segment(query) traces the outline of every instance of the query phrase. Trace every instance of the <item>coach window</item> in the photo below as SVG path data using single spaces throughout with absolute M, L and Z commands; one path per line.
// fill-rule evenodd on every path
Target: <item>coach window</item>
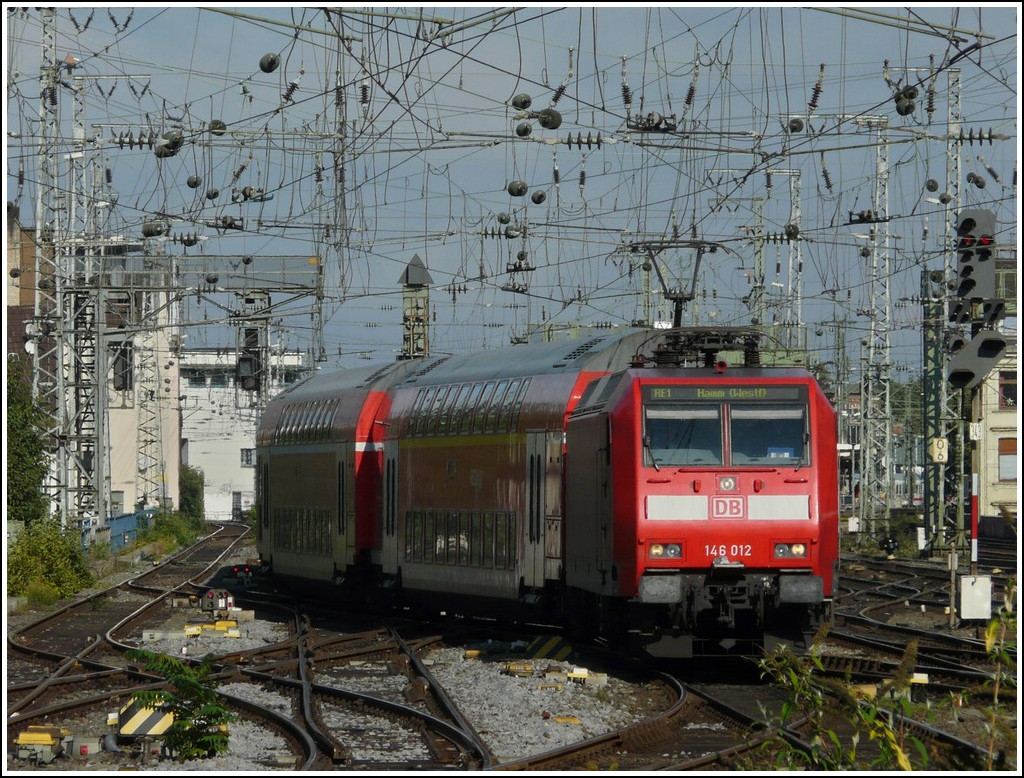
M 472 386 L 464 407 L 460 414 L 458 432 L 462 434 L 470 433 L 472 426 L 473 416 L 478 404 L 485 385 L 478 382 Z
M 497 385 L 495 391 L 488 408 L 484 426 L 484 432 L 496 432 L 504 398 L 510 383 L 506 380 L 500 380 Z
M 291 437 L 292 429 L 292 423 L 295 413 L 295 406 L 288 405 L 285 409 L 281 421 L 281 437 L 283 443 L 290 443 L 294 442 Z
M 507 519 L 507 534 L 508 540 L 507 567 L 511 569 L 515 567 L 517 559 L 517 553 L 518 547 L 516 531 L 516 513 L 510 512 Z
M 645 407 L 644 448 L 644 461 L 646 466 L 713 465 L 722 464 L 722 431 L 720 406 L 669 406 L 659 405 Z
M 327 408 L 323 422 L 323 437 L 326 441 L 330 439 L 332 430 L 332 424 L 338 405 L 338 400 L 333 400 Z
M 489 569 L 494 567 L 494 513 L 488 512 L 483 515 L 482 522 L 483 527 L 482 540 L 482 551 L 481 566 L 485 568 Z
M 506 567 L 508 558 L 507 553 L 507 518 L 504 513 L 500 513 L 495 516 L 495 527 L 494 531 L 495 545 L 494 565 L 496 569 L 503 569 Z
M 328 400 L 321 400 L 314 404 L 313 411 L 311 416 L 309 432 L 309 439 L 315 441 L 320 437 L 320 423 L 327 405 Z
M 413 511 L 411 517 L 411 526 L 407 526 L 407 531 L 408 535 L 406 541 L 407 548 L 412 550 L 407 552 L 407 556 L 410 560 L 419 562 L 423 561 L 423 517 L 422 513 L 418 511 Z
M 434 512 L 426 509 L 423 513 L 423 562 L 432 564 L 435 560 L 435 542 L 434 531 L 435 517 Z
M 446 398 L 452 388 L 451 386 L 441 386 L 434 397 L 433 401 L 427 411 L 427 417 L 424 429 L 424 434 L 430 435 L 438 433 L 438 421 Z
M 490 381 L 485 384 L 483 391 L 475 408 L 472 426 L 473 433 L 483 433 L 488 409 L 496 386 L 496 382 Z
M 443 404 L 438 409 L 436 413 L 433 430 L 439 435 L 443 435 L 447 434 L 448 423 L 452 412 L 453 406 L 458 394 L 458 387 L 454 386 L 450 386 L 447 390 Z
M 331 403 L 327 400 L 322 400 L 313 421 L 312 435 L 314 440 L 323 440 L 326 427 L 326 420 Z
M 520 412 L 530 384 L 530 379 L 525 379 L 520 386 L 513 403 L 511 416 L 508 425 L 511 430 L 518 428 Z
M 497 423 L 497 431 L 507 432 L 511 430 L 511 420 L 515 403 L 519 390 L 523 383 L 521 379 L 511 381 L 503 401 L 500 411 L 500 418 Z
M 469 562 L 471 532 L 470 525 L 470 517 L 468 513 L 463 511 L 458 513 L 459 523 L 458 546 L 458 564 L 461 566 L 468 566 Z
M 481 521 L 481 514 L 477 511 L 470 512 L 470 556 L 469 565 L 475 567 L 481 567 L 481 548 L 482 544 Z
M 410 431 L 412 435 L 422 435 L 424 432 L 425 420 L 429 409 L 438 388 L 435 386 L 420 390 L 414 403 L 411 414 L 411 420 L 412 428 Z
M 440 421 L 440 427 L 439 431 L 443 434 L 455 434 L 458 430 L 458 419 L 465 405 L 466 398 L 470 389 L 470 385 L 465 384 L 452 388 Z
M 469 399 L 471 395 L 472 384 L 462 384 L 459 389 L 458 395 L 448 419 L 448 434 L 459 434 L 463 424 L 463 420 L 469 412 Z
M 435 531 L 434 544 L 434 561 L 438 564 L 446 564 L 446 554 L 448 546 L 446 526 L 448 517 L 446 512 L 435 513 L 435 523 L 434 527 Z
M 323 408 L 326 404 L 326 400 L 321 400 L 313 403 L 310 410 L 310 417 L 306 437 L 308 441 L 313 441 L 317 440 L 319 433 L 319 421 L 323 412 Z
M 730 409 L 730 440 L 731 444 L 730 461 L 732 465 L 794 465 L 807 463 L 806 449 L 807 429 L 805 408 L 801 405 L 733 405 Z

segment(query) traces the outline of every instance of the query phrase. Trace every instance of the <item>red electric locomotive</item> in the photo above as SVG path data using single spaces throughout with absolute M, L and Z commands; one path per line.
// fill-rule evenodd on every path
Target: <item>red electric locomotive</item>
M 525 345 L 464 357 L 441 357 L 399 362 L 373 374 L 318 375 L 270 402 L 257 441 L 261 557 L 279 576 L 345 585 L 341 592 L 361 597 L 385 592 L 396 601 L 444 612 L 563 622 L 609 637 L 629 637 L 651 655 L 679 657 L 756 651 L 776 638 L 799 642 L 827 616 L 838 568 L 838 475 L 834 410 L 806 371 L 745 366 L 691 367 L 739 349 L 751 363 L 750 332 L 627 329 L 580 342 Z

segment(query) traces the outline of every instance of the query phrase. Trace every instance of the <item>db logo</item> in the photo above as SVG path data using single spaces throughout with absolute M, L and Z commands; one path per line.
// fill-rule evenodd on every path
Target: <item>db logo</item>
M 731 496 L 729 497 L 713 497 L 712 502 L 712 518 L 744 518 L 744 498 L 739 496 Z

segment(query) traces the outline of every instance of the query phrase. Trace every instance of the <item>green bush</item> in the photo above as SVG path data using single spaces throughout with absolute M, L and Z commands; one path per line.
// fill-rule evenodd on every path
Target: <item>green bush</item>
M 163 543 L 172 548 L 188 546 L 207 533 L 206 524 L 202 517 L 188 516 L 182 513 L 167 513 L 154 516 L 150 527 L 146 530 L 140 530 L 140 538 L 146 542 Z
M 8 359 L 6 410 L 6 447 L 7 463 L 6 516 L 9 521 L 21 521 L 27 526 L 38 520 L 45 519 L 49 512 L 48 501 L 41 487 L 49 467 L 49 457 L 43 425 L 46 415 L 42 407 L 32 399 L 28 363 L 11 355 Z
M 204 474 L 201 469 L 182 464 L 180 468 L 179 479 L 179 507 L 182 514 L 191 518 L 204 519 L 205 512 L 204 499 Z
M 51 605 L 59 599 L 58 589 L 51 584 L 40 580 L 35 580 L 28 583 L 24 592 L 27 602 L 30 607 L 46 607 Z
M 41 587 L 51 587 L 59 598 L 66 598 L 91 585 L 95 581 L 89 570 L 79 533 L 71 530 L 64 530 L 56 519 L 36 520 L 28 525 L 8 551 L 7 568 L 7 594 L 11 596 L 28 595 L 30 590 L 42 591 Z

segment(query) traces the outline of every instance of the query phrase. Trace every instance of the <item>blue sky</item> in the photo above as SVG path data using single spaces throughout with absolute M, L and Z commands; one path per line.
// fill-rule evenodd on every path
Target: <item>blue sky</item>
M 921 270 L 941 268 L 948 253 L 947 210 L 938 197 L 957 193 L 963 205 L 995 210 L 1004 242 L 1017 243 L 1018 9 L 1007 3 L 965 8 L 948 5 L 894 7 L 694 6 L 341 7 L 345 13 L 284 6 L 61 7 L 57 13 L 57 59 L 74 58 L 64 80 L 84 83 L 89 149 L 109 179 L 103 196 L 115 195 L 106 229 L 138 238 L 144 221 L 170 216 L 172 240 L 160 240 L 166 253 L 210 259 L 223 255 L 320 256 L 326 271 L 324 346 L 330 364 L 393 359 L 401 344 L 399 275 L 416 254 L 434 278 L 432 350 L 459 352 L 501 346 L 542 324 L 627 323 L 643 316 L 648 298 L 655 318 L 671 317 L 656 284 L 646 299 L 642 261 L 651 246 L 668 284 L 697 291 L 684 316 L 685 323 L 749 324 L 757 224 L 769 239 L 763 250 L 766 314 L 770 322 L 808 324 L 809 345 L 826 359 L 835 344 L 835 322 L 842 322 L 854 361 L 874 303 L 867 228 L 848 224 L 851 212 L 884 211 L 895 365 L 918 363 Z M 5 8 L 5 62 L 8 81 L 5 195 L 32 221 L 39 103 L 40 28 L 38 11 Z M 1000 139 L 960 143 L 961 181 L 946 181 L 951 84 L 959 83 L 962 127 Z M 287 348 L 304 348 L 312 336 L 309 310 L 300 305 L 281 314 L 274 336 Z M 173 157 L 117 142 L 128 133 L 176 131 L 185 139 Z M 193 321 L 216 322 L 222 312 L 190 296 L 185 313 Z M 61 88 L 62 143 L 71 151 L 71 90 Z M 193 328 L 189 345 L 219 345 L 216 325 Z M 914 111 L 901 115 L 895 99 L 904 87 L 917 88 Z M 777 239 L 789 224 L 799 227 L 800 251 Z M 696 242 L 718 250 L 702 254 L 699 277 L 693 279 Z M 241 231 L 215 228 L 225 216 L 245 224 Z M 558 111 L 560 126 L 542 126 L 544 109 Z M 210 133 L 213 120 L 225 122 L 225 134 Z M 242 198 L 245 186 L 265 196 Z M 509 193 L 521 181 L 525 195 Z

